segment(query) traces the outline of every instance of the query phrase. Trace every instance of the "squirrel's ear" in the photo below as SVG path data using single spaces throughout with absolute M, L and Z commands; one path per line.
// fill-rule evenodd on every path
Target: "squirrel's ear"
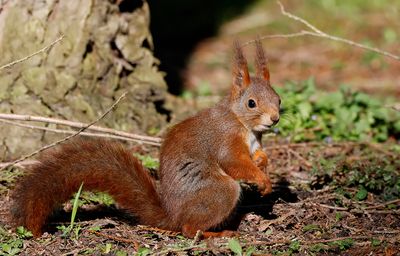
M 256 65 L 256 73 L 257 77 L 264 79 L 268 81 L 270 80 L 270 75 L 269 70 L 267 64 L 267 62 L 263 48 L 259 37 L 257 37 L 256 41 L 255 39 L 256 49 L 256 57 L 255 61 Z
M 243 54 L 242 49 L 239 42 L 236 39 L 234 42 L 234 48 L 233 69 L 233 81 L 232 92 L 233 96 L 237 96 L 240 95 L 243 90 L 249 86 L 250 82 L 250 78 L 248 69 L 247 62 Z

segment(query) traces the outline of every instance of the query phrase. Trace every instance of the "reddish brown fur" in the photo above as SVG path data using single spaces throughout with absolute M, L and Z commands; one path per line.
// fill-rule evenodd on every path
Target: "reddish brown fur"
M 143 168 L 138 160 L 118 143 L 113 143 L 102 140 L 89 140 L 75 139 L 52 150 L 41 155 L 40 162 L 30 170 L 30 174 L 23 177 L 13 194 L 14 204 L 12 210 L 15 224 L 26 226 L 36 237 L 42 233 L 42 227 L 54 208 L 69 199 L 73 193 L 77 191 L 81 183 L 84 183 L 83 188 L 87 190 L 94 190 L 107 192 L 114 197 L 120 206 L 131 214 L 138 217 L 140 222 L 145 224 L 162 227 L 167 227 L 166 216 L 155 190 L 154 181 Z
M 270 78 L 270 75 L 269 70 L 267 65 L 267 61 L 265 55 L 261 42 L 259 38 L 257 38 L 256 42 L 255 40 L 256 48 L 256 62 L 255 60 L 256 66 L 256 71 L 257 77 L 264 79 L 269 82 Z
M 233 100 L 237 99 L 242 95 L 240 94 L 242 90 L 249 86 L 251 81 L 248 69 L 247 62 L 243 54 L 243 52 L 239 42 L 238 41 L 234 41 L 234 52 L 233 69 L 232 67 L 233 73 L 233 85 L 231 91 L 231 96 Z
M 233 82 L 231 95 L 212 108 L 205 110 L 173 127 L 168 133 L 161 148 L 160 157 L 160 185 L 157 191 L 154 181 L 140 164 L 138 160 L 119 144 L 101 140 L 86 140 L 76 139 L 47 152 L 39 158 L 39 163 L 32 169 L 30 174 L 24 177 L 13 194 L 14 201 L 13 214 L 16 225 L 24 225 L 37 236 L 41 234 L 43 225 L 55 206 L 64 202 L 77 190 L 82 182 L 84 189 L 104 191 L 113 196 L 119 206 L 138 218 L 140 223 L 165 229 L 182 231 L 187 237 L 194 237 L 198 229 L 204 232 L 204 237 L 229 236 L 236 234 L 230 230 L 219 233 L 206 231 L 223 223 L 233 211 L 240 197 L 240 187 L 237 180 L 256 184 L 263 196 L 271 192 L 271 182 L 264 170 L 268 159 L 261 146 L 261 132 L 253 130 L 263 122 L 261 116 L 279 111 L 279 97 L 270 86 L 268 81 L 258 78 L 249 78 L 246 61 L 238 43 L 236 43 L 233 73 Z M 257 102 L 257 107 L 249 109 L 248 102 L 249 98 Z

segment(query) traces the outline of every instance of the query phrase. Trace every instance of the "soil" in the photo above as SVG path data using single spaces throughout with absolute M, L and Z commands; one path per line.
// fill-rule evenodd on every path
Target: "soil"
M 253 255 L 287 254 L 296 253 L 300 255 L 316 254 L 331 255 L 343 254 L 348 255 L 398 255 L 400 251 L 400 200 L 384 201 L 379 193 L 368 192 L 367 197 L 361 201 L 356 199 L 357 187 L 347 186 L 340 182 L 343 178 L 339 173 L 321 174 L 321 170 L 316 174 L 314 169 L 320 167 L 320 158 L 333 159 L 342 154 L 344 162 L 357 161 L 365 155 L 359 152 L 367 151 L 377 158 L 395 158 L 395 154 L 381 145 L 345 143 L 339 144 L 324 144 L 314 143 L 290 144 L 270 142 L 266 149 L 270 158 L 269 172 L 274 184 L 272 193 L 263 199 L 250 187 L 243 184 L 243 195 L 234 218 L 225 225 L 224 229 L 237 229 L 238 234 L 237 238 L 244 250 L 255 248 Z M 123 252 L 133 254 L 148 247 L 153 255 L 233 255 L 229 245 L 230 238 L 216 238 L 205 240 L 195 240 L 185 239 L 181 234 L 139 225 L 114 206 L 107 207 L 101 204 L 88 204 L 79 208 L 76 225 L 80 227 L 78 239 L 72 235 L 64 239 L 56 227 L 62 225 L 69 226 L 71 204 L 67 203 L 65 207 L 52 218 L 45 234 L 41 238 L 23 240 L 23 248 L 22 255 L 65 255 L 96 254 L 115 255 Z M 0 196 L 1 225 L 10 230 L 6 219 L 10 203 L 8 195 L 8 190 Z M 12 188 L 12 181 L 5 186 Z M 341 166 L 338 162 L 337 169 Z M 395 167 L 400 171 L 400 166 Z

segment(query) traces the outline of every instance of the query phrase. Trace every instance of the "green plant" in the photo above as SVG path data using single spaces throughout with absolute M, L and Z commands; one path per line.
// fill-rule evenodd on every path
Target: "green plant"
M 337 156 L 331 159 L 320 160 L 320 167 L 314 167 L 313 172 L 317 180 L 321 177 L 328 177 L 329 183 L 338 187 L 336 193 L 340 194 L 348 198 L 353 198 L 360 201 L 367 199 L 368 192 L 376 194 L 384 200 L 391 200 L 400 198 L 400 159 L 394 159 L 382 154 L 378 155 L 374 152 L 364 148 L 363 153 L 357 157 L 362 158 L 362 161 L 346 161 L 346 156 Z M 357 192 L 353 195 L 341 189 L 343 187 L 357 187 Z M 337 205 L 341 205 L 341 201 L 337 201 Z
M 144 167 L 151 169 L 157 169 L 159 167 L 159 163 L 158 159 L 152 158 L 151 156 L 147 155 L 134 154 L 134 156 L 138 158 L 142 163 Z
M 75 238 L 78 238 L 80 229 L 81 229 L 79 226 L 75 228 L 74 229 L 75 219 L 76 215 L 79 204 L 79 198 L 81 194 L 83 186 L 83 182 L 82 182 L 74 198 L 73 206 L 71 214 L 70 226 L 66 227 L 64 225 L 57 227 L 59 230 L 63 231 L 62 237 L 66 237 L 70 235 L 72 230 L 73 231 L 74 231 Z
M 28 230 L 24 227 L 23 226 L 19 226 L 18 228 L 17 226 L 16 232 L 20 238 L 29 238 L 33 237 L 33 234 Z
M 111 243 L 107 243 L 104 245 L 103 252 L 105 254 L 106 254 L 110 253 L 112 248 L 112 244 Z
M 95 203 L 96 204 L 103 204 L 107 206 L 110 206 L 114 204 L 115 203 L 114 199 L 107 193 L 103 192 L 83 191 L 85 192 L 82 192 L 79 199 L 78 200 L 78 206 L 80 207 L 85 204 Z M 72 205 L 73 204 L 74 198 L 72 201 Z
M 145 247 L 140 247 L 137 252 L 137 256 L 146 256 L 151 254 L 151 250 Z
M 18 237 L 9 233 L 4 229 L 0 226 L 0 255 L 16 255 L 20 254 L 23 247 L 23 239 L 21 238 L 26 238 L 30 237 L 27 233 L 26 229 L 22 228 L 17 228 L 17 233 L 19 229 L 21 233 L 21 234 L 18 235 Z
M 239 242 L 239 241 L 235 239 L 231 239 L 228 241 L 228 245 L 229 249 L 237 255 L 240 256 L 242 255 L 242 247 Z
M 281 95 L 283 112 L 281 120 L 275 130 L 276 133 L 291 138 L 294 142 L 317 140 L 322 140 L 329 142 L 346 140 L 355 141 L 385 141 L 391 136 L 399 139 L 400 131 L 400 113 L 386 107 L 386 103 L 378 100 L 364 93 L 351 91 L 348 87 L 341 86 L 339 90 L 332 92 L 324 92 L 318 91 L 315 87 L 314 80 L 311 78 L 299 84 L 295 83 L 287 83 L 283 88 L 277 88 L 278 93 Z
M 354 240 L 350 238 L 346 238 L 348 239 L 345 239 L 337 241 L 330 243 L 331 245 L 336 246 L 337 246 L 339 250 L 343 251 L 348 249 L 354 244 Z
M 244 252 L 243 249 L 238 240 L 233 238 L 228 241 L 228 246 L 231 251 L 235 253 L 235 255 L 242 256 L 250 256 L 254 253 L 255 249 L 253 246 L 248 247 Z
M 289 246 L 289 252 L 290 254 L 296 252 L 298 252 L 299 251 L 301 246 L 300 241 L 295 240 L 297 241 L 292 241 Z
M 314 224 L 310 224 L 303 227 L 303 232 L 307 232 L 312 231 L 321 230 L 321 227 L 320 229 L 319 225 Z

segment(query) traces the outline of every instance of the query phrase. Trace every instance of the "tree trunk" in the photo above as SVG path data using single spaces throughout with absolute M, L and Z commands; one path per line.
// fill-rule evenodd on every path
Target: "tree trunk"
M 99 124 L 105 126 L 131 132 L 158 130 L 166 123 L 166 116 L 159 112 L 167 95 L 167 87 L 162 74 L 158 69 L 159 62 L 152 54 L 152 39 L 149 29 L 150 16 L 147 2 L 140 2 L 132 11 L 121 10 L 121 1 L 87 0 L 76 0 L 72 1 L 62 0 L 2 0 L 0 4 L 0 66 L 29 55 L 56 40 L 62 34 L 66 35 L 64 39 L 47 52 L 39 54 L 10 68 L 0 70 L 0 113 L 10 113 L 46 116 L 88 123 L 96 119 L 124 92 L 128 92 L 127 97 L 119 104 L 117 109 L 107 115 Z M 32 151 L 61 137 L 52 133 L 17 127 L 0 122 L 0 160 L 8 160 Z M 55 127 L 41 123 L 36 125 Z

